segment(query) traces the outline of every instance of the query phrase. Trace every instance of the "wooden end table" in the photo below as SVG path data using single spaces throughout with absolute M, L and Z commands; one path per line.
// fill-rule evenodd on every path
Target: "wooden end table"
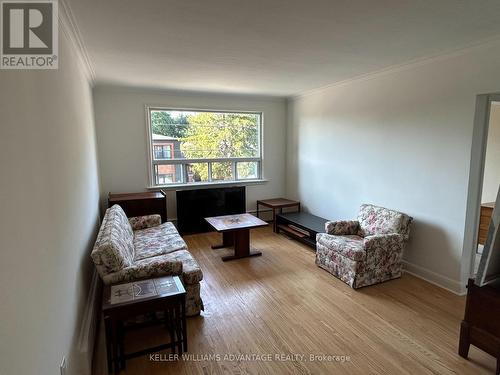
M 174 354 L 177 348 L 179 356 L 183 351 L 187 351 L 187 332 L 185 306 L 186 292 L 181 281 L 178 276 L 168 276 L 159 278 L 137 281 L 129 283 L 104 287 L 102 308 L 105 326 L 108 373 L 112 373 L 114 368 L 115 375 L 125 368 L 125 360 L 136 357 L 170 348 Z M 161 322 L 165 324 L 170 337 L 169 343 L 131 353 L 125 353 L 124 342 L 124 336 L 127 328 L 133 328 L 141 324 L 133 324 L 129 327 L 124 326 L 126 322 L 140 315 L 159 312 L 164 312 L 164 318 Z
M 238 214 L 234 215 L 229 215 L 204 218 L 216 231 L 222 233 L 222 244 L 212 246 L 212 249 L 218 249 L 228 247 L 234 247 L 234 255 L 227 256 L 223 256 L 221 260 L 226 261 L 248 257 L 262 255 L 261 251 L 254 251 L 250 250 L 250 229 L 260 227 L 267 226 L 268 223 L 250 214 Z
M 282 198 L 272 198 L 274 199 L 257 200 L 256 211 L 257 218 L 259 215 L 259 205 L 271 208 L 273 213 L 273 231 L 277 234 L 276 210 L 279 210 L 281 214 L 284 208 L 293 207 L 297 207 L 298 212 L 300 212 L 300 202 L 298 201 Z

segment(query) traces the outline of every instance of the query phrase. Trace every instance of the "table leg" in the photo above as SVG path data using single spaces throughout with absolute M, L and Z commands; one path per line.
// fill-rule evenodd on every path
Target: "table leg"
M 273 232 L 276 233 L 277 233 L 277 229 L 276 216 L 276 208 L 274 208 L 272 209 L 273 213 Z
M 212 249 L 218 249 L 223 248 L 230 247 L 234 245 L 234 232 L 223 232 L 222 235 L 222 244 L 216 245 L 211 246 Z
M 166 322 L 170 337 L 170 344 L 171 354 L 175 354 L 176 350 L 175 345 L 175 333 L 174 329 L 175 329 L 174 323 L 173 316 L 172 317 L 173 312 L 171 307 L 168 307 L 166 311 L 165 309 L 165 314 Z
M 231 260 L 244 258 L 246 257 L 259 256 L 263 254 L 259 251 L 250 251 L 250 229 L 241 229 L 234 232 L 234 255 L 226 256 L 222 257 L 222 261 L 227 261 Z
M 111 326 L 110 319 L 108 316 L 104 316 L 105 333 L 107 361 L 108 370 L 108 374 L 111 374 L 113 371 L 113 354 L 112 350 L 113 346 L 111 340 L 112 342 Z
M 124 333 L 125 335 L 124 328 L 125 330 L 124 325 L 121 321 L 118 325 L 118 341 L 119 345 L 120 361 L 120 369 L 124 370 L 125 368 L 125 358 L 124 337 Z
M 459 355 L 464 358 L 467 358 L 468 356 L 469 349 L 470 345 L 469 326 L 468 322 L 462 321 L 461 324 L 460 332 L 459 347 Z
M 259 202 L 257 202 L 256 207 L 256 217 L 259 218 Z
M 115 319 L 111 318 L 110 322 L 111 330 L 111 336 L 112 350 L 113 356 L 112 361 L 114 368 L 114 373 L 117 374 L 120 372 L 120 368 L 119 364 L 120 356 L 118 340 L 117 323 Z
M 184 352 L 187 352 L 187 327 L 186 318 L 185 303 L 186 303 L 185 298 L 182 298 L 181 311 L 182 326 L 183 346 Z
M 176 304 L 175 309 L 175 325 L 177 342 L 178 350 L 180 356 L 183 352 L 182 330 L 182 325 L 181 327 L 182 321 L 182 317 L 181 317 L 179 304 Z

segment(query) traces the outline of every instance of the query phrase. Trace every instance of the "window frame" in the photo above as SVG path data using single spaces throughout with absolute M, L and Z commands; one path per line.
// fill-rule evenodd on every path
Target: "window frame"
M 264 138 L 264 112 L 257 110 L 245 110 L 233 109 L 229 110 L 198 108 L 183 108 L 145 105 L 146 129 L 146 136 L 148 160 L 148 188 L 188 187 L 206 185 L 219 185 L 253 183 L 263 181 L 263 162 L 264 158 L 263 154 Z M 154 149 L 152 136 L 151 119 L 151 112 L 156 110 L 163 111 L 182 111 L 203 112 L 255 114 L 260 116 L 260 122 L 258 126 L 259 154 L 255 157 L 206 158 L 186 159 L 168 159 L 156 160 L 154 157 Z M 181 182 L 176 182 L 165 184 L 156 184 L 155 173 L 155 165 L 181 165 Z M 196 182 L 187 182 L 187 172 L 188 164 L 195 163 L 208 163 L 208 181 Z M 211 164 L 218 162 L 232 162 L 232 180 L 220 180 L 212 181 L 211 168 Z M 237 162 L 257 162 L 257 177 L 249 179 L 239 179 L 237 172 Z

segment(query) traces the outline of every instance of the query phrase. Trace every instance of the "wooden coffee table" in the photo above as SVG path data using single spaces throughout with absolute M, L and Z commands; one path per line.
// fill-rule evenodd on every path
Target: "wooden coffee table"
M 260 227 L 267 226 L 268 223 L 250 214 L 243 214 L 229 215 L 204 218 L 216 231 L 222 233 L 222 244 L 212 246 L 212 249 L 216 249 L 234 246 L 234 255 L 225 256 L 221 257 L 223 261 L 227 261 L 237 259 L 254 256 L 259 256 L 263 254 L 259 251 L 254 251 L 250 250 L 250 229 Z

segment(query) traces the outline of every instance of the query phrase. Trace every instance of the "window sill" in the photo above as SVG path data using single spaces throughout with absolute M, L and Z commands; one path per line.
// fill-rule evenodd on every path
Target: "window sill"
M 266 184 L 270 180 L 264 179 L 258 179 L 256 180 L 227 181 L 221 182 L 209 182 L 193 183 L 185 184 L 187 183 L 173 184 L 152 186 L 148 186 L 147 189 L 152 190 L 156 190 L 160 189 L 165 190 L 189 190 L 201 188 L 206 188 L 224 186 L 248 186 Z

